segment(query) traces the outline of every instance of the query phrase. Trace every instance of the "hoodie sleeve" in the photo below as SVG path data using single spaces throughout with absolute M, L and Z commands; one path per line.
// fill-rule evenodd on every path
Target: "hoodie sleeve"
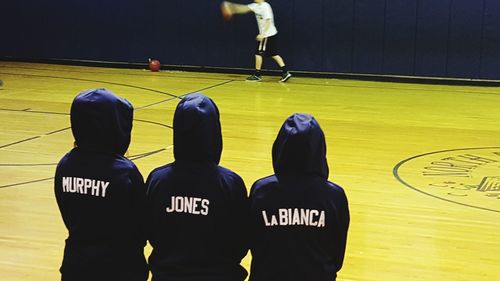
M 155 219 L 154 220 L 155 213 L 154 208 L 155 204 L 154 199 L 155 201 L 155 191 L 156 187 L 155 172 L 160 169 L 156 167 L 148 176 L 145 185 L 146 193 L 145 216 L 145 220 L 146 228 L 145 232 L 146 238 L 151 243 L 152 236 L 155 231 L 155 225 L 154 227 Z
M 131 197 L 133 212 L 132 211 L 133 221 L 137 223 L 136 235 L 138 240 L 139 246 L 144 247 L 146 244 L 146 229 L 147 225 L 146 214 L 146 186 L 142 175 L 139 171 L 135 164 L 131 173 L 130 178 L 132 186 Z
M 342 267 L 346 250 L 347 236 L 350 220 L 350 216 L 347 197 L 343 189 L 337 186 L 338 189 L 335 200 L 335 204 L 337 209 L 337 213 L 338 227 L 335 231 L 335 239 L 332 241 L 338 245 L 332 249 L 336 249 L 336 253 L 332 253 L 336 263 L 338 272 Z
M 231 254 L 235 259 L 240 260 L 245 257 L 249 248 L 248 238 L 249 240 L 249 231 L 248 220 L 250 212 L 249 209 L 249 204 L 246 187 L 242 179 L 238 176 L 234 176 L 233 196 L 232 205 L 230 212 L 230 223 L 234 225 L 232 227 L 235 231 L 231 237 Z
M 254 182 L 251 187 L 249 195 L 249 213 L 248 217 L 249 227 L 248 231 L 249 235 L 249 248 L 251 249 L 255 247 L 255 239 L 258 237 L 257 230 L 259 226 L 259 221 L 257 217 L 252 212 L 253 202 L 252 202 L 255 197 L 255 193 L 257 189 L 257 182 Z
M 62 192 L 60 186 L 62 186 L 61 179 L 61 163 L 66 159 L 67 155 L 65 155 L 62 160 L 61 160 L 57 166 L 54 178 L 54 191 L 56 199 L 57 204 L 59 208 L 60 213 L 64 223 L 67 229 L 69 229 L 69 223 L 67 218 L 64 214 L 68 213 L 67 212 L 66 207 L 62 199 Z

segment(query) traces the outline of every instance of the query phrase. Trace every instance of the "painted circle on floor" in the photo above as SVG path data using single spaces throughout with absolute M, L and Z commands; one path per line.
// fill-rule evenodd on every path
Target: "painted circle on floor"
M 500 213 L 500 147 L 481 147 L 479 148 L 470 148 L 454 149 L 431 152 L 411 157 L 400 162 L 393 168 L 393 173 L 397 180 L 409 187 L 417 191 L 435 198 L 469 207 Z

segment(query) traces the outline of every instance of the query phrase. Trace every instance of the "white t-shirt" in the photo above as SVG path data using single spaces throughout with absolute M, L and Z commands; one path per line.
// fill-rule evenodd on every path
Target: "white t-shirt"
M 274 23 L 274 17 L 272 9 L 269 3 L 265 2 L 259 3 L 252 3 L 247 5 L 249 9 L 253 11 L 255 14 L 259 30 L 259 34 L 263 35 L 265 37 L 269 37 L 274 35 L 278 33 Z M 268 29 L 264 31 L 266 20 L 270 20 L 270 25 Z

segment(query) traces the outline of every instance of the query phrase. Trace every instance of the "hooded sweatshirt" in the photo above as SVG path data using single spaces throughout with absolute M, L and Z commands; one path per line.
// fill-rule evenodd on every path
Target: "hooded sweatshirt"
M 60 160 L 55 173 L 55 194 L 60 211 L 68 232 L 61 271 L 64 280 L 147 280 L 148 272 L 143 250 L 146 242 L 144 220 L 146 192 L 143 178 L 135 165 L 122 155 L 127 151 L 130 142 L 133 116 L 133 107 L 129 102 L 104 89 L 94 89 L 79 94 L 74 100 L 71 107 L 71 120 L 72 130 L 75 140 L 75 147 Z
M 273 145 L 272 155 L 275 174 L 256 181 L 251 188 L 250 197 L 252 242 L 251 246 L 252 258 L 250 281 L 331 281 L 336 279 L 336 273 L 341 269 L 344 257 L 349 220 L 348 202 L 344 191 L 340 186 L 328 181 L 329 170 L 327 166 L 325 137 L 318 123 L 312 116 L 305 114 L 294 114 L 285 121 Z
M 149 261 L 154 280 L 183 281 L 226 281 L 243 281 L 248 273 L 239 263 L 248 251 L 246 224 L 248 216 L 248 204 L 247 193 L 243 180 L 235 173 L 219 165 L 222 149 L 222 139 L 219 112 L 214 102 L 202 94 L 196 93 L 187 96 L 181 100 L 176 109 L 173 122 L 174 138 L 174 162 L 158 168 L 151 172 L 147 180 L 148 192 L 149 241 L 153 248 Z

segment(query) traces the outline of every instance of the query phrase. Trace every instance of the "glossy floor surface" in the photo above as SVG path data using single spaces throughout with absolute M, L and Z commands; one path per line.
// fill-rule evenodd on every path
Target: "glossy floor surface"
M 500 278 L 500 113 L 500 89 L 493 87 L 447 86 L 369 82 L 346 80 L 302 78 L 293 77 L 287 84 L 279 83 L 276 76 L 265 77 L 263 82 L 246 82 L 242 75 L 183 72 L 152 72 L 140 70 L 0 62 L 0 79 L 5 82 L 0 92 L 0 275 L 3 281 L 36 280 L 57 280 L 66 234 L 53 194 L 53 176 L 56 163 L 73 145 L 68 111 L 75 95 L 83 90 L 100 87 L 107 88 L 131 101 L 136 108 L 132 142 L 129 154 L 145 177 L 154 168 L 173 160 L 171 127 L 174 109 L 181 96 L 200 91 L 213 98 L 220 110 L 224 141 L 224 149 L 221 164 L 239 173 L 249 188 L 256 179 L 272 173 L 271 148 L 279 128 L 286 117 L 295 112 L 308 112 L 316 117 L 326 134 L 331 180 L 344 187 L 350 203 L 351 219 L 345 263 L 337 280 L 431 281 L 455 281 L 459 280 L 494 281 Z M 247 256 L 243 262 L 248 269 L 251 257 Z

